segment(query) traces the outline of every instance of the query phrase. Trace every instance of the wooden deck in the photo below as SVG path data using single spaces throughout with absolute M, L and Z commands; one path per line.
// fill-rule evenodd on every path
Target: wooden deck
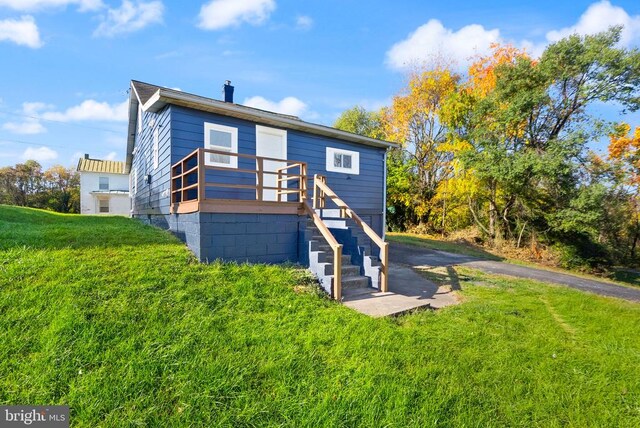
M 305 162 L 287 160 L 199 148 L 175 164 L 171 167 L 171 212 L 180 214 L 198 212 L 223 213 L 304 214 L 304 209 L 302 203 L 306 197 L 307 185 L 307 167 Z M 255 169 L 241 168 L 207 165 L 204 157 L 210 154 L 255 160 Z M 211 189 L 243 191 L 253 191 L 256 197 L 249 199 L 208 197 L 206 192 Z M 245 182 L 249 176 L 253 184 L 231 183 L 216 179 L 216 174 L 207 174 L 207 171 L 216 171 L 227 174 L 232 173 L 238 176 L 244 175 Z M 286 164 L 272 172 L 264 168 L 265 160 Z M 265 186 L 265 176 L 275 176 L 277 186 Z M 275 200 L 269 200 L 269 190 L 275 192 Z M 297 187 L 290 187 L 286 184 L 293 180 Z M 290 200 L 289 195 L 295 195 L 294 200 Z

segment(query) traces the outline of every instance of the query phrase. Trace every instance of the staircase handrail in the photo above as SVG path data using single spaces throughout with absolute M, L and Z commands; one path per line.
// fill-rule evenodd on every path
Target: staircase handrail
M 314 186 L 321 190 L 323 195 L 328 196 L 338 206 L 342 218 L 347 217 L 351 218 L 364 232 L 380 249 L 381 274 L 380 283 L 380 291 L 384 292 L 388 292 L 388 248 L 389 244 L 385 241 L 365 222 L 325 183 L 323 175 L 314 174 Z M 314 200 L 314 205 L 316 204 L 316 200 Z
M 333 265 L 333 298 L 340 301 L 342 296 L 342 286 L 341 282 L 342 270 L 342 253 L 343 245 L 337 241 L 330 231 L 328 227 L 312 207 L 306 199 L 302 203 L 305 211 L 312 219 L 314 224 L 318 229 L 333 251 L 334 260 Z

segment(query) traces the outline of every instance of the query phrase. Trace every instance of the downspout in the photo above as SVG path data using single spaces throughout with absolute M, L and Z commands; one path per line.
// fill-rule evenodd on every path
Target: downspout
M 383 199 L 383 216 L 382 235 L 382 239 L 385 240 L 387 227 L 386 222 L 387 188 L 387 155 L 388 149 L 386 149 L 384 153 L 384 169 L 383 178 L 384 182 L 383 186 L 384 190 Z

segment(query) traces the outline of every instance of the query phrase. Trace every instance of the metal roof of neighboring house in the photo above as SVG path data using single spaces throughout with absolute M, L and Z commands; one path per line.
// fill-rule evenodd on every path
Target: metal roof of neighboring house
M 82 172 L 108 173 L 115 174 L 125 174 L 125 162 L 119 161 L 105 160 L 86 158 L 80 158 L 77 167 L 77 171 Z
M 130 168 L 135 140 L 135 133 L 139 104 L 143 111 L 158 112 L 167 104 L 177 105 L 199 110 L 235 117 L 277 127 L 300 130 L 313 134 L 330 137 L 375 147 L 386 148 L 397 146 L 397 144 L 352 133 L 327 126 L 306 122 L 294 116 L 277 113 L 191 94 L 178 90 L 158 86 L 138 81 L 132 79 L 129 109 L 129 121 L 126 166 L 127 172 Z

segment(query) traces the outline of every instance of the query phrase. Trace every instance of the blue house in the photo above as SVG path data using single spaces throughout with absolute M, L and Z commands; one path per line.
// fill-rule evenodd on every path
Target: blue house
M 270 263 L 292 262 L 308 266 L 317 276 L 323 288 L 335 298 L 340 299 L 344 290 L 358 290 L 371 287 L 386 291 L 388 246 L 384 239 L 385 212 L 386 152 L 394 144 L 303 121 L 296 117 L 243 106 L 233 102 L 233 88 L 228 81 L 224 87 L 224 101 L 217 100 L 136 81 L 131 81 L 126 169 L 130 174 L 130 189 L 133 217 L 170 230 L 183 240 L 201 261 L 220 259 L 227 261 Z

